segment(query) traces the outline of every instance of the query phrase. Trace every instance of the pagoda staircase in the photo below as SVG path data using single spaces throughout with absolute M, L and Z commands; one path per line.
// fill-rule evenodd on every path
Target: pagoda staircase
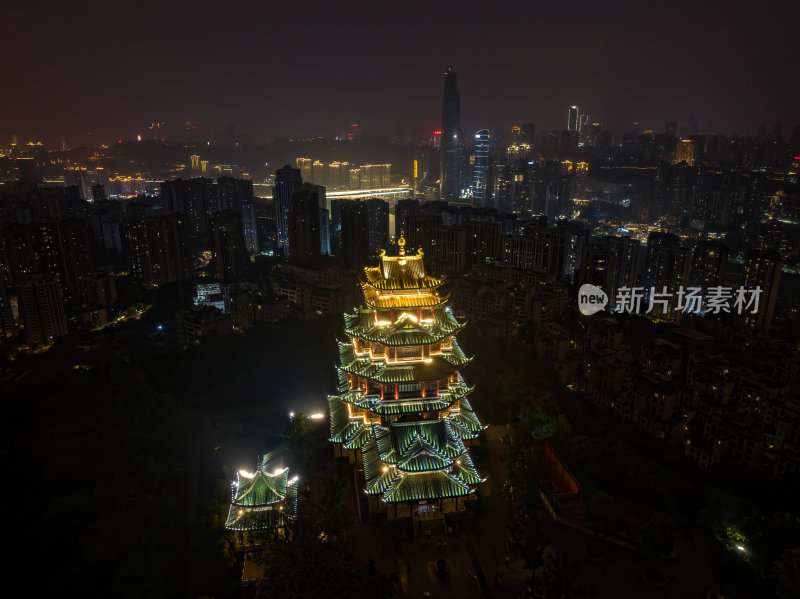
M 445 535 L 447 531 L 447 526 L 445 516 L 442 512 L 434 514 L 426 514 L 422 516 L 412 517 L 415 537 L 436 536 Z

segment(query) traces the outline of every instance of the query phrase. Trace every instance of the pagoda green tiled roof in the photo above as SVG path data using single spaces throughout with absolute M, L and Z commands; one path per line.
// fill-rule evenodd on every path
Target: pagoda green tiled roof
M 276 529 L 287 526 L 293 519 L 296 514 L 286 513 L 278 506 L 260 506 L 244 509 L 231 505 L 225 527 L 226 529 L 235 531 Z
M 464 496 L 469 495 L 472 491 L 469 485 L 443 470 L 431 471 L 433 472 L 409 473 L 394 479 L 393 484 L 383 493 L 383 500 L 388 503 L 392 503 Z
M 451 473 L 460 480 L 470 485 L 476 485 L 485 481 L 487 479 L 481 477 L 477 472 L 469 454 L 465 452 L 455 462 L 452 467 Z
M 477 416 L 472 409 L 471 405 L 467 398 L 463 397 L 459 403 L 459 410 L 453 411 L 449 414 L 447 419 L 451 422 L 454 431 L 461 439 L 474 438 L 487 427 L 479 421 Z
M 296 516 L 297 502 L 297 479 L 288 479 L 289 471 L 285 467 L 273 473 L 268 471 L 265 459 L 253 475 L 242 472 L 237 473 L 237 480 L 232 486 L 232 499 L 225 527 L 230 530 L 258 530 L 282 527 Z
M 422 449 L 428 449 L 434 451 L 440 456 L 446 459 L 453 459 L 466 451 L 463 441 L 454 433 L 449 422 L 445 419 L 411 422 L 399 422 L 391 423 L 389 430 L 391 438 L 391 445 L 399 463 Z
M 372 360 L 367 356 L 363 357 L 356 355 L 355 350 L 352 344 L 339 342 L 340 367 L 343 371 L 384 384 L 419 382 L 440 380 L 448 377 L 471 361 L 456 343 L 453 344 L 453 350 L 430 358 L 429 361 L 387 364 L 384 360 Z
M 407 472 L 420 472 L 444 469 L 452 465 L 452 460 L 438 451 L 425 441 L 419 438 L 412 447 L 408 448 L 407 457 L 398 461 L 396 465 L 399 470 Z
M 372 427 L 364 423 L 363 419 L 350 418 L 349 412 L 346 403 L 338 396 L 328 396 L 330 416 L 331 441 L 342 444 L 347 449 L 354 450 L 361 449 L 372 436 L 373 432 Z
M 233 502 L 239 505 L 248 506 L 256 506 L 276 503 L 285 500 L 288 477 L 288 470 L 284 469 L 280 474 L 266 474 L 259 469 L 251 479 L 238 473 L 238 482 L 235 487 Z
M 428 423 L 392 423 L 388 429 L 374 425 L 375 435 L 362 450 L 366 490 L 370 494 L 382 494 L 384 502 L 392 502 L 462 496 L 469 493 L 472 485 L 477 485 L 485 480 L 478 475 L 464 445 L 457 439 L 444 421 L 432 421 Z M 443 449 L 436 446 L 427 439 L 435 439 L 442 434 L 449 439 L 446 443 L 441 441 Z M 410 432 L 416 425 L 425 425 L 415 433 Z M 402 447 L 395 445 L 398 441 L 407 443 Z M 400 431 L 391 431 L 399 425 Z
M 362 453 L 365 480 L 367 493 L 372 494 L 376 494 L 383 493 L 391 484 L 393 480 L 397 475 L 397 471 L 393 465 L 388 465 L 381 461 L 375 441 L 374 438 L 363 448 Z
M 337 388 L 340 394 L 346 392 L 349 388 L 349 380 L 346 372 L 337 367 Z
M 406 313 L 401 314 L 395 323 L 381 326 L 375 325 L 374 311 L 362 309 L 350 314 L 345 314 L 345 329 L 348 336 L 357 337 L 372 342 L 380 343 L 386 346 L 415 346 L 435 343 L 458 332 L 465 325 L 458 322 L 450 310 L 438 306 L 434 311 L 434 322 L 417 322 Z

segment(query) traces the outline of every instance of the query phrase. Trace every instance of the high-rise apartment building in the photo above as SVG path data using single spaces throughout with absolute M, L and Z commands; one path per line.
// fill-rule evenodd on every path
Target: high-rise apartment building
M 341 255 L 345 264 L 350 267 L 358 267 L 368 258 L 370 237 L 369 224 L 370 220 L 367 208 L 362 202 L 346 201 L 340 204 Z
M 777 253 L 763 250 L 754 250 L 747 253 L 745 258 L 743 287 L 747 290 L 758 293 L 758 309 L 753 313 L 753 306 L 743 308 L 742 320 L 747 327 L 760 331 L 770 331 L 772 324 L 781 280 L 783 261 Z
M 179 214 L 183 215 L 188 239 L 195 239 L 207 236 L 209 231 L 209 222 L 211 214 L 215 211 L 212 199 L 212 180 L 201 177 L 187 180 L 178 179 L 161 183 L 161 192 L 165 215 Z
M 300 157 L 296 159 L 296 168 L 300 171 L 300 175 L 304 181 L 312 182 L 312 159 Z
M 644 286 L 647 293 L 652 289 L 655 294 L 661 294 L 665 292 L 669 294 L 666 306 L 661 305 L 653 307 L 653 317 L 679 322 L 683 311 L 678 309 L 679 296 L 678 292 L 681 287 L 686 288 L 688 284 L 691 262 L 691 250 L 681 246 L 681 239 L 673 233 L 652 232 L 648 235 L 647 245 L 646 269 L 644 275 Z
M 292 208 L 292 200 L 294 193 L 300 191 L 302 184 L 301 170 L 293 168 L 288 164 L 281 169 L 277 170 L 275 176 L 275 184 L 273 190 L 273 200 L 275 211 L 275 218 L 277 230 L 278 241 L 284 253 L 288 255 L 289 249 L 288 215 Z
M 31 228 L 26 225 L 15 223 L 8 223 L 0 227 L 0 258 L 2 262 L 2 268 L 9 282 L 13 284 L 25 280 L 28 276 L 37 272 L 37 257 L 35 240 Z
M 242 225 L 242 214 L 234 210 L 225 210 L 214 215 L 212 219 L 213 241 L 214 258 L 216 263 L 217 276 L 221 282 L 230 282 L 238 280 L 244 276 L 246 269 L 246 251 Z
M 9 291 L 8 287 L 0 276 L 0 339 L 11 337 L 14 333 L 14 323 Z
M 244 239 L 246 251 L 251 254 L 257 253 L 259 249 L 258 228 L 256 218 L 256 214 L 252 181 L 245 179 L 237 179 L 230 177 L 222 177 L 217 179 L 216 187 L 216 207 L 217 211 L 233 210 L 241 214 Z
M 693 287 L 700 287 L 702 291 L 702 296 L 706 297 L 708 288 L 723 285 L 727 268 L 728 250 L 725 245 L 717 241 L 710 241 L 706 240 L 696 244 L 692 250 L 689 285 Z
M 128 229 L 129 253 L 133 275 L 147 286 L 157 286 L 178 281 L 188 281 L 191 276 L 191 267 L 187 244 L 186 230 L 183 218 L 178 215 L 162 215 L 144 218 L 130 223 Z
M 632 287 L 636 285 L 640 243 L 638 239 L 624 236 L 605 236 L 598 239 L 598 245 L 613 257 L 613 274 L 610 288 L 607 292 L 609 296 L 609 304 L 612 309 L 616 307 L 616 298 L 620 287 Z
M 63 299 L 58 275 L 48 274 L 44 275 L 32 275 L 17 285 L 18 295 L 19 314 L 23 327 L 25 341 L 30 347 L 45 346 L 52 344 L 56 338 L 67 335 L 68 331 Z
M 590 284 L 604 290 L 609 297 L 613 296 L 613 289 L 615 266 L 615 255 L 607 249 L 596 243 L 586 243 L 581 248 L 580 264 L 577 275 L 577 283 L 579 287 L 585 284 Z
M 295 193 L 292 200 L 292 209 L 288 215 L 289 249 L 289 258 L 292 263 L 304 266 L 315 264 L 321 258 L 320 227 L 320 203 L 324 201 L 324 188 L 317 186 L 306 185 Z M 320 198 L 319 189 L 323 190 L 323 199 Z
M 58 221 L 57 225 L 59 240 L 61 264 L 61 271 L 53 272 L 63 272 L 65 283 L 70 295 L 74 297 L 80 296 L 83 292 L 83 278 L 89 276 L 92 270 L 88 227 L 85 221 L 75 218 Z

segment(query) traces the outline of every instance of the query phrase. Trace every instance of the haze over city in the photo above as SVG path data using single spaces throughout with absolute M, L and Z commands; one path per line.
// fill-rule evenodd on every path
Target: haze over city
M 800 597 L 800 95 L 797 2 L 407 2 L 403 3 L 89 2 L 16 3 L 4 9 L 0 119 L 0 437 L 6 478 L 20 487 L 7 529 L 7 595 L 249 599 L 553 599 L 736 599 Z
M 233 122 L 241 133 L 266 142 L 276 137 L 333 136 L 353 121 L 371 130 L 392 132 L 398 128 L 438 129 L 439 77 L 444 66 L 456 66 L 461 76 L 464 130 L 508 128 L 516 122 L 535 121 L 541 130 L 564 127 L 563 106 L 578 103 L 619 136 L 635 121 L 655 131 L 666 121 L 685 123 L 692 114 L 703 133 L 756 134 L 761 123 L 800 123 L 800 85 L 794 67 L 800 57 L 795 38 L 798 4 L 785 0 L 762 3 L 579 1 L 566 3 L 486 2 L 328 3 L 267 4 L 246 2 L 178 4 L 148 1 L 129 4 L 88 1 L 77 7 L 59 2 L 15 3 L 5 9 L 7 29 L 2 61 L 6 91 L 0 97 L 0 138 L 42 139 L 54 145 L 65 139 L 70 147 L 147 136 L 150 122 L 165 122 L 172 137 L 184 139 L 187 119 L 198 128 L 190 133 L 197 140 L 210 138 Z

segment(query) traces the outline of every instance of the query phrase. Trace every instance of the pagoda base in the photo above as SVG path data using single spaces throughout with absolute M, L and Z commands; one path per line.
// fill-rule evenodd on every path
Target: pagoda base
M 436 499 L 424 501 L 389 503 L 383 501 L 379 495 L 369 495 L 368 500 L 370 514 L 384 516 L 389 520 L 410 519 L 423 519 L 442 515 L 462 513 L 466 512 L 474 499 L 461 497 Z

